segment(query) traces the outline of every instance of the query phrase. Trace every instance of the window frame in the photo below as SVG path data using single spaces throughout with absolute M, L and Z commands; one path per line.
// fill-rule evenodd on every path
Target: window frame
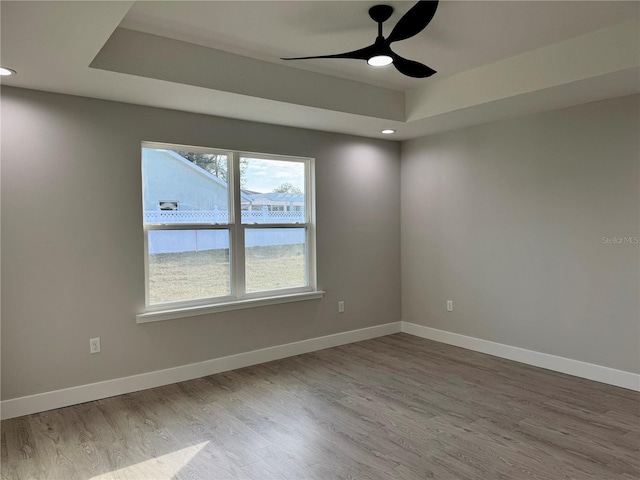
M 144 249 L 145 289 L 145 312 L 137 315 L 137 323 L 203 314 L 284 302 L 320 298 L 325 293 L 317 289 L 316 250 L 315 188 L 315 159 L 308 157 L 289 156 L 224 149 L 144 141 L 141 145 L 141 153 Z M 142 156 L 144 148 L 227 155 L 227 187 L 229 207 L 228 223 L 147 223 L 144 217 L 144 164 Z M 149 273 L 149 231 L 184 230 L 227 230 L 229 237 L 229 295 L 150 304 Z M 240 158 L 250 158 L 300 163 L 304 164 L 305 200 L 305 215 L 304 222 L 272 223 L 243 223 L 242 218 Z M 288 228 L 304 228 L 306 243 L 305 253 L 306 269 L 306 286 L 285 288 L 246 293 L 245 246 L 246 229 L 260 229 L 264 228 L 277 229 Z

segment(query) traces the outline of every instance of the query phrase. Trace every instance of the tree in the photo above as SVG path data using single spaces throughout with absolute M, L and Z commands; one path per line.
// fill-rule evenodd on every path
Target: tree
M 273 193 L 292 193 L 299 194 L 303 193 L 301 189 L 295 186 L 291 183 L 289 182 L 285 182 L 273 190 Z
M 190 161 L 201 168 L 226 182 L 228 181 L 228 162 L 227 155 L 223 155 L 206 153 L 200 153 L 184 151 L 174 151 L 179 155 Z M 248 166 L 248 160 L 242 158 L 240 162 L 241 184 L 244 184 L 246 180 L 242 175 L 246 170 Z

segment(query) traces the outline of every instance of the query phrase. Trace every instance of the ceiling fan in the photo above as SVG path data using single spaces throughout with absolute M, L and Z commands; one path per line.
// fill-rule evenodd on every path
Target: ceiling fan
M 373 44 L 358 50 L 339 54 L 288 58 L 282 58 L 282 60 L 293 60 L 334 58 L 355 59 L 366 60 L 370 66 L 384 66 L 392 63 L 399 72 L 407 76 L 418 78 L 426 78 L 436 73 L 436 71 L 425 65 L 416 61 L 406 59 L 393 52 L 390 47 L 392 43 L 410 38 L 421 32 L 430 22 L 435 14 L 438 4 L 438 0 L 421 0 L 408 11 L 399 21 L 386 39 L 382 36 L 382 24 L 390 17 L 394 10 L 390 5 L 377 5 L 369 8 L 369 15 L 378 25 L 378 36 Z

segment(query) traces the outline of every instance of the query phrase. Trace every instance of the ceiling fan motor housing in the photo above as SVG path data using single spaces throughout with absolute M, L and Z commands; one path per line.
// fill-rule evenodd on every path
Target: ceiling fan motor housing
M 384 22 L 389 19 L 392 14 L 394 10 L 392 6 L 386 5 L 377 5 L 369 8 L 369 15 L 375 22 L 380 23 Z

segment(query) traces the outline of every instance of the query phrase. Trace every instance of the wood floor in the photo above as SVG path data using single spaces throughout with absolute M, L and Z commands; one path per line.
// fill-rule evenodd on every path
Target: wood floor
M 640 393 L 576 378 L 402 334 L 394 335 L 308 354 L 173 385 L 13 419 L 2 422 L 1 445 L 2 479 L 293 479 L 488 479 L 529 479 L 628 480 L 640 478 Z

